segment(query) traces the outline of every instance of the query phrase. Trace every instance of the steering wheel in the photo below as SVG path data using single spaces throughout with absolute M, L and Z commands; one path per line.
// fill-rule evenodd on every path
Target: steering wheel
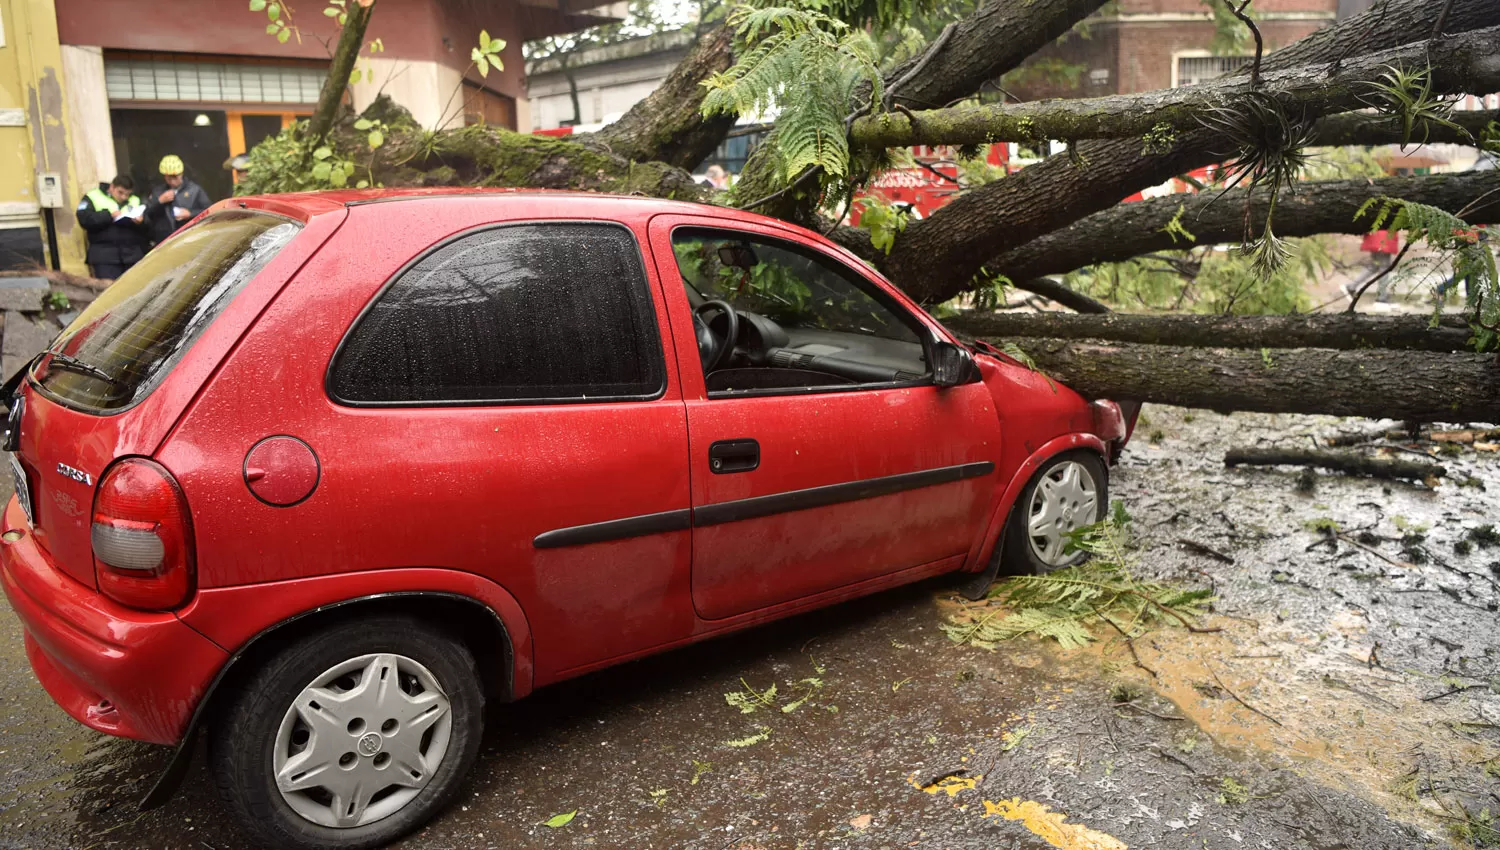
M 705 302 L 697 307 L 694 311 L 700 357 L 705 374 L 721 367 L 727 362 L 732 354 L 738 337 L 739 325 L 739 318 L 733 307 L 725 301 L 716 299 Z M 722 339 L 717 338 L 711 327 L 711 321 L 705 317 L 705 313 L 717 310 L 727 319 L 727 329 Z

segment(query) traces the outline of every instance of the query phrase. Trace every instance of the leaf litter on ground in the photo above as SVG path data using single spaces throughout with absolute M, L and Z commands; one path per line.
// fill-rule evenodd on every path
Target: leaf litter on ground
M 1000 642 L 1028 635 L 1053 639 L 1065 648 L 1082 648 L 1097 639 L 1092 627 L 1107 625 L 1129 640 L 1156 626 L 1175 624 L 1194 629 L 1193 620 L 1205 613 L 1213 595 L 1208 589 L 1187 589 L 1137 577 L 1131 570 L 1130 520 L 1120 501 L 1115 502 L 1110 518 L 1072 533 L 1070 549 L 1089 553 L 1089 559 L 1077 565 L 1041 575 L 1026 575 L 1009 578 L 995 584 L 983 600 L 959 608 L 941 628 L 955 642 L 993 650 Z

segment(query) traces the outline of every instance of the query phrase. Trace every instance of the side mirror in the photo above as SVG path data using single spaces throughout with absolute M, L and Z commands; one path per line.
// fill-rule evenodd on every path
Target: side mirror
M 933 347 L 933 361 L 932 365 L 934 384 L 941 387 L 957 386 L 971 382 L 977 375 L 977 367 L 969 350 L 948 341 L 939 341 Z

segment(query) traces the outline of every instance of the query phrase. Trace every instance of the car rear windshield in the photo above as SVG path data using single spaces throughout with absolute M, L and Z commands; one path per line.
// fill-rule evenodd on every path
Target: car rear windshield
M 40 358 L 32 376 L 46 394 L 76 409 L 107 413 L 126 409 L 148 395 L 202 332 L 246 284 L 300 231 L 300 225 L 279 216 L 247 211 L 226 211 L 209 216 L 155 248 L 107 289 L 67 327 L 51 350 L 63 356 Z

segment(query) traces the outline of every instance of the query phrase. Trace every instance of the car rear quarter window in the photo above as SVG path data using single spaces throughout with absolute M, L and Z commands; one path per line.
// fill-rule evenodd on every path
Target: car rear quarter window
M 235 209 L 210 215 L 155 248 L 107 289 L 66 328 L 51 350 L 64 356 L 40 359 L 31 376 L 46 395 L 68 406 L 89 412 L 112 413 L 128 408 L 149 394 L 190 346 L 255 275 L 301 230 L 301 225 L 279 216 Z
M 336 401 L 357 405 L 408 405 L 458 403 L 578 402 L 653 398 L 665 389 L 663 357 L 640 250 L 630 230 L 616 224 L 568 222 L 500 226 L 464 235 L 436 248 L 399 273 L 370 304 L 341 345 L 330 372 L 329 389 Z

